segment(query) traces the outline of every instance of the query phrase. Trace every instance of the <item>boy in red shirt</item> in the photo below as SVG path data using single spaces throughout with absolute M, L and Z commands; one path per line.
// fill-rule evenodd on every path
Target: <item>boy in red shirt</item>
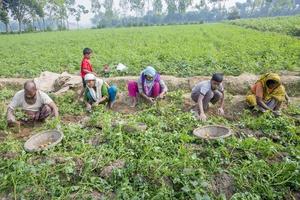
M 92 65 L 90 61 L 90 58 L 92 54 L 92 50 L 89 48 L 85 48 L 83 51 L 83 59 L 81 63 L 81 75 L 84 89 L 86 86 L 86 82 L 85 84 L 84 78 L 86 74 L 91 73 L 95 75 L 96 77 L 97 75 L 94 71 Z

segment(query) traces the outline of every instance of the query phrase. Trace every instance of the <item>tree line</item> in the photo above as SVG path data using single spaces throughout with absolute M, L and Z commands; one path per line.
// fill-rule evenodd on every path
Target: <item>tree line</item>
M 74 16 L 78 24 L 81 18 L 82 14 L 85 14 L 89 12 L 83 5 L 76 5 L 75 0 L 0 0 L 0 21 L 4 24 L 6 32 L 9 32 L 9 29 L 14 30 L 11 24 L 11 20 L 18 22 L 18 32 L 20 33 L 23 31 L 44 31 L 54 29 L 62 30 L 69 29 L 69 20 L 71 16 Z
M 0 20 L 5 27 L 6 32 L 13 29 L 11 21 L 16 21 L 18 25 L 17 30 L 21 32 L 25 30 L 30 31 L 44 31 L 56 29 L 60 30 L 69 29 L 69 23 L 70 17 L 75 18 L 78 27 L 82 15 L 90 12 L 94 15 L 91 20 L 94 26 L 98 28 L 108 27 L 131 26 L 163 25 L 168 24 L 194 23 L 213 22 L 228 19 L 249 18 L 300 14 L 300 0 L 248 0 L 245 2 L 237 2 L 231 7 L 226 6 L 227 0 L 117 0 L 90 0 L 91 5 L 91 9 L 87 10 L 85 6 L 76 4 L 76 0 L 0 0 Z
M 113 2 L 117 0 L 91 0 L 93 5 L 91 11 L 94 15 L 92 22 L 100 28 L 104 27 L 129 26 L 140 26 L 173 24 L 190 23 L 217 22 L 216 21 L 237 19 L 242 18 L 250 18 L 270 16 L 293 15 L 300 13 L 300 0 L 248 0 L 245 2 L 237 2 L 231 7 L 226 6 L 227 0 L 120 0 L 118 6 Z

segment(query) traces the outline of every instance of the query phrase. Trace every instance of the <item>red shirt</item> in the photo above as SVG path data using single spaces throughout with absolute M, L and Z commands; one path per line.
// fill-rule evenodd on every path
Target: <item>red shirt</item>
M 91 72 L 93 72 L 93 68 L 91 64 L 89 59 L 85 58 L 84 57 L 81 63 L 81 77 L 84 78 L 87 73 L 86 73 L 82 70 L 87 70 Z

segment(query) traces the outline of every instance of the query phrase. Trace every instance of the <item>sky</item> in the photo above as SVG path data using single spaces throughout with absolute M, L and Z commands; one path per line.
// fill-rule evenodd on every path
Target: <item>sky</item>
M 82 15 L 81 20 L 79 23 L 80 27 L 84 28 L 88 28 L 92 27 L 92 24 L 90 19 L 94 16 L 93 15 L 90 11 L 88 14 L 84 15 Z M 79 4 L 83 5 L 89 10 L 91 10 L 91 0 L 76 0 L 76 3 Z M 226 2 L 226 7 L 230 7 L 234 5 L 235 5 L 236 2 L 244 2 L 247 0 L 225 0 Z M 75 18 L 70 18 L 71 23 L 75 26 L 76 24 Z M 119 4 L 119 0 L 114 0 L 116 6 L 117 5 Z

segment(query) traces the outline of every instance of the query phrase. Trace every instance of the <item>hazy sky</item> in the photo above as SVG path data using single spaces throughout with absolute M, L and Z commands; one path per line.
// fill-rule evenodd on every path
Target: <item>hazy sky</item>
M 91 21 L 90 20 L 92 17 L 93 15 L 90 11 L 88 14 L 84 15 L 81 17 L 80 26 L 87 27 L 91 27 L 92 25 Z M 76 0 L 77 4 L 79 4 L 84 5 L 89 11 L 91 8 L 91 1 L 89 0 Z M 244 2 L 247 0 L 227 0 L 226 2 L 226 6 L 229 7 L 233 6 L 236 2 Z M 119 0 L 114 0 L 116 6 L 118 7 L 119 3 Z M 74 18 L 72 20 L 72 17 L 70 21 L 74 23 L 75 24 L 76 22 Z

